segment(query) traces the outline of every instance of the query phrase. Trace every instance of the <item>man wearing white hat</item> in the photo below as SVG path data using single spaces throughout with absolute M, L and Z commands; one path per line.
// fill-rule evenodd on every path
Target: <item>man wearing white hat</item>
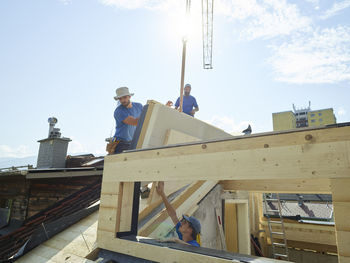
M 116 121 L 116 131 L 114 136 L 114 140 L 117 144 L 115 151 L 115 153 L 120 153 L 125 150 L 129 149 L 137 124 L 143 108 L 142 103 L 132 102 L 131 103 L 130 99 L 134 94 L 129 92 L 129 89 L 126 87 L 121 87 L 116 90 L 116 95 L 114 98 L 115 100 L 119 100 L 120 104 L 114 112 L 114 117 Z

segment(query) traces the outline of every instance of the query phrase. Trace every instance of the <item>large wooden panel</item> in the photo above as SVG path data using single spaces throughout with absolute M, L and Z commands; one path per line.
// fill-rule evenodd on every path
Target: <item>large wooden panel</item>
M 350 173 L 348 154 L 350 150 L 349 144 L 345 141 L 309 144 L 306 151 L 304 145 L 286 146 L 267 148 L 261 148 L 241 150 L 235 150 L 235 145 L 237 141 L 233 140 L 224 142 L 214 142 L 201 145 L 193 145 L 128 153 L 120 155 L 110 156 L 105 163 L 105 174 L 107 175 L 115 169 L 122 171 L 118 176 L 118 180 L 125 181 L 151 181 L 184 180 L 191 178 L 195 180 L 218 180 L 287 179 L 304 178 L 302 179 L 348 177 Z M 105 176 L 103 180 L 114 182 L 115 178 Z M 249 140 L 247 140 L 245 148 L 249 148 Z
M 235 203 L 231 203 L 225 202 L 225 222 L 224 220 L 225 226 L 224 224 L 225 230 L 225 235 L 226 241 L 227 251 L 232 252 L 238 253 L 238 233 L 237 216 L 236 205 Z
M 229 138 L 233 136 L 216 127 L 183 113 L 181 113 L 176 110 L 151 100 L 148 105 L 152 105 L 152 113 L 147 122 L 148 127 L 146 131 L 143 135 L 143 139 L 141 148 L 154 147 L 162 146 L 169 134 L 166 132 L 170 129 L 176 130 L 176 131 L 187 135 L 185 142 L 192 138 L 198 138 L 202 140 Z M 177 135 L 175 131 L 170 136 L 176 139 Z M 183 134 L 179 137 L 183 138 Z M 175 141 L 174 143 L 180 143 Z

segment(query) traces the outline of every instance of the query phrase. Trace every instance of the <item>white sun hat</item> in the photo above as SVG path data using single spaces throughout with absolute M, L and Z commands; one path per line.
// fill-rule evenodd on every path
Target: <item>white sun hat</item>
M 134 94 L 135 93 L 130 93 L 128 88 L 126 87 L 119 87 L 121 88 L 117 88 L 116 91 L 116 97 L 115 95 L 114 99 L 117 100 L 122 97 L 125 96 L 133 96 Z

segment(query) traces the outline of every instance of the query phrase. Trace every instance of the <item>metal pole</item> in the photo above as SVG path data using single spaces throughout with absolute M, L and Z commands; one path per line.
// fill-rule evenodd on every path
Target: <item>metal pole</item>
M 182 60 L 182 64 L 181 75 L 180 99 L 180 106 L 179 111 L 182 112 L 183 112 L 183 102 L 184 84 L 185 70 L 186 52 L 186 42 L 188 42 L 184 39 L 183 40 Z
M 179 111 L 182 112 L 183 110 L 183 102 L 184 84 L 185 71 L 186 53 L 187 36 L 186 34 L 183 38 L 183 43 L 182 58 L 182 62 L 181 77 L 181 81 L 180 86 L 181 84 L 180 91 L 180 96 Z M 187 22 L 190 14 L 190 10 L 191 0 L 186 0 L 186 20 Z

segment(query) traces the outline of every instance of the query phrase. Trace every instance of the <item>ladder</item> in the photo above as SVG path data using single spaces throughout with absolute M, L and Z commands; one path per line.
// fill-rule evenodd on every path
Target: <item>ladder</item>
M 265 209 L 265 213 L 268 220 L 268 226 L 271 243 L 272 249 L 272 254 L 274 259 L 280 259 L 289 260 L 289 257 L 286 237 L 284 223 L 282 215 L 282 209 L 280 200 L 278 192 L 275 194 L 276 198 L 272 198 L 272 194 L 263 193 L 263 200 Z M 268 205 L 272 202 L 277 205 L 277 209 L 273 209 Z M 270 212 L 273 212 L 275 216 L 279 217 L 275 218 L 272 221 Z M 280 226 L 280 231 L 273 230 L 273 226 Z M 276 239 L 283 240 L 282 243 L 274 241 Z

